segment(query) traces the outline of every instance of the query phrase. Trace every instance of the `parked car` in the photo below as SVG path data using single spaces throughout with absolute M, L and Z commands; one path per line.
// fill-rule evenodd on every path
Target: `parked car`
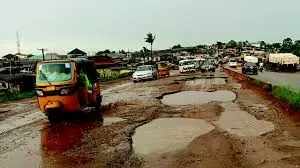
M 228 63 L 228 66 L 231 67 L 232 67 L 236 68 L 237 66 L 237 60 L 235 59 L 230 59 Z
M 216 67 L 213 62 L 204 62 L 200 69 L 201 69 L 201 71 L 202 73 L 212 71 L 210 72 L 215 72 Z
M 143 66 L 139 66 L 133 74 L 132 76 L 133 78 L 133 82 L 138 82 L 138 81 L 154 79 L 158 79 L 158 72 L 155 66 L 151 65 L 141 65 Z
M 196 70 L 196 62 L 193 60 L 182 60 L 180 61 L 179 62 L 179 69 L 180 73 L 189 72 L 195 72 Z
M 258 68 L 256 63 L 250 62 L 245 62 L 244 66 L 242 68 L 242 73 L 245 74 L 250 74 L 257 75 L 258 73 Z

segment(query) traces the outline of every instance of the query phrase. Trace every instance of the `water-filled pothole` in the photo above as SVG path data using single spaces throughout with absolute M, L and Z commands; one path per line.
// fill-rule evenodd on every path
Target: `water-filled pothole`
M 204 120 L 198 119 L 176 118 L 161 118 L 154 120 L 149 123 L 137 128 L 136 132 L 133 136 L 133 146 L 135 153 L 147 155 L 150 154 L 161 154 L 174 151 L 179 150 L 185 147 L 196 138 L 213 130 L 214 126 Z
M 224 78 L 209 78 L 205 79 L 198 79 L 190 81 L 187 81 L 186 84 L 189 85 L 209 85 L 213 84 L 220 85 L 226 84 L 226 79 Z
M 164 95 L 161 100 L 161 103 L 167 105 L 173 106 L 180 105 L 200 105 L 215 101 L 218 102 L 225 102 L 232 101 L 236 99 L 236 94 L 233 92 L 226 90 L 221 90 L 213 92 L 195 91 L 184 91 L 172 94 Z

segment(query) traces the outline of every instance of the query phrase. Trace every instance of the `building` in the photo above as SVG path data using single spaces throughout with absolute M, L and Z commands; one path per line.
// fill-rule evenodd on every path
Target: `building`
M 20 57 L 17 56 L 13 54 L 8 54 L 2 57 L 4 61 L 16 61 L 20 60 Z
M 66 59 L 67 57 L 68 56 L 58 55 L 46 55 L 44 56 L 45 60 L 53 60 L 62 59 Z M 41 55 L 35 55 L 29 58 L 28 59 L 28 60 L 35 61 L 39 61 L 43 60 L 43 56 Z
M 75 58 L 83 56 L 87 56 L 87 53 L 77 48 L 75 48 L 75 49 L 71 51 L 67 54 L 68 58 Z
M 97 67 L 97 69 L 103 69 L 113 67 L 115 67 L 117 63 L 112 57 L 106 56 L 92 56 L 88 58 L 92 60 L 93 60 L 95 64 Z

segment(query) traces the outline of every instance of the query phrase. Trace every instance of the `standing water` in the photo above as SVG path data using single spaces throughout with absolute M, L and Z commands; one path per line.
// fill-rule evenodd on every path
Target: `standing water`
M 219 91 L 213 92 L 193 91 L 186 91 L 175 93 L 176 94 L 165 95 L 161 101 L 163 104 L 172 106 L 181 105 L 200 105 L 211 102 L 215 101 L 220 102 L 225 102 L 232 101 L 236 99 L 236 94 L 233 92 L 225 90 L 221 90 Z
M 136 132 L 133 137 L 133 145 L 135 153 L 147 155 L 150 154 L 161 154 L 181 149 L 185 147 L 192 141 L 196 138 L 213 130 L 214 126 L 204 120 L 198 119 L 176 118 L 160 118 L 153 121 L 136 129 Z

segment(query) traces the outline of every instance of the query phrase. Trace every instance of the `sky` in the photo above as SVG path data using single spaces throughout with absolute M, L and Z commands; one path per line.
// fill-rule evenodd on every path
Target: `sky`
M 65 54 L 75 48 L 79 48 L 91 54 L 104 49 L 132 51 L 141 50 L 143 46 L 150 48 L 148 44 L 144 42 L 144 38 L 147 33 L 151 32 L 157 36 L 153 48 L 162 49 L 169 48 L 177 44 L 184 46 L 193 46 L 201 44 L 210 44 L 219 41 L 227 42 L 232 39 L 238 41 L 247 40 L 251 42 L 263 40 L 267 42 L 281 42 L 284 38 L 289 37 L 293 39 L 300 39 L 300 24 L 299 20 L 300 12 L 299 8 L 300 4 L 300 0 L 182 0 L 63 0 L 0 0 L 0 18 L 1 22 L 0 35 L 0 56 L 17 52 L 16 37 L 16 32 L 19 32 L 21 47 L 21 52 L 27 54 L 41 54 L 36 48 L 46 48 L 48 52 L 56 52 L 60 54 Z

